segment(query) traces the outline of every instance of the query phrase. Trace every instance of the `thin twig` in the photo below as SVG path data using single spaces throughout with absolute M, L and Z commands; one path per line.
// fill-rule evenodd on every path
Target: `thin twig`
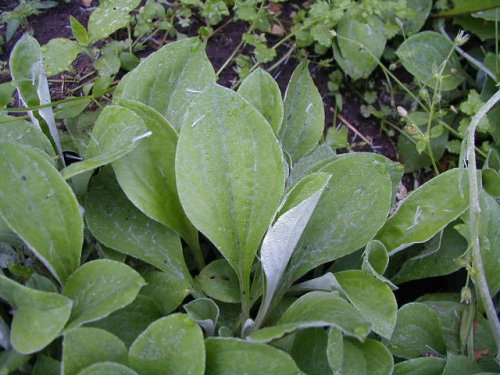
M 486 114 L 500 99 L 500 90 L 498 90 L 480 109 L 472 119 L 468 131 L 466 142 L 466 152 L 468 164 L 469 198 L 470 199 L 469 220 L 469 237 L 471 249 L 472 263 L 474 270 L 474 280 L 487 316 L 497 347 L 497 353 L 496 360 L 500 363 L 500 322 L 495 309 L 486 279 L 480 248 L 479 231 L 480 227 L 480 208 L 478 182 L 476 163 L 476 156 L 474 151 L 475 139 L 475 131 L 480 121 Z
M 337 116 L 341 121 L 343 123 L 351 130 L 357 135 L 364 141 L 369 145 L 371 146 L 373 145 L 372 141 L 371 141 L 362 134 L 351 124 L 341 115 L 339 113 Z

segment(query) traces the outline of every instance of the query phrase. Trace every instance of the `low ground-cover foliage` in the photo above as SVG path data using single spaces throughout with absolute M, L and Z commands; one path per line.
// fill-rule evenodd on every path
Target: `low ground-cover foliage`
M 482 52 L 461 50 L 469 36 L 461 33 L 451 41 L 441 20 L 430 31 L 421 31 L 433 5 L 431 1 L 315 1 L 294 9 L 291 30 L 283 30 L 278 1 L 181 1 L 165 8 L 162 0 L 151 0 L 139 8 L 139 2 L 107 0 L 94 10 L 86 27 L 71 18 L 72 40 L 58 38 L 43 46 L 26 34 L 17 44 L 10 57 L 11 82 L 0 84 L 0 145 L 0 296 L 5 302 L 0 311 L 0 367 L 3 372 L 89 374 L 243 374 L 364 374 L 464 374 L 496 372 L 500 330 L 492 298 L 500 288 L 498 247 L 500 234 L 498 129 L 495 87 L 497 67 L 493 44 L 485 43 Z M 305 59 L 294 71 L 283 100 L 274 78 L 238 53 L 244 44 L 253 46 L 256 63 L 271 62 L 286 42 L 290 49 L 270 70 L 296 51 L 331 55 L 340 69 L 359 85 L 378 65 L 387 78 L 386 89 L 391 95 L 391 108 L 376 102 L 376 91 L 364 91 L 363 115 L 377 117 L 399 131 L 398 150 L 404 167 L 380 155 L 368 153 L 338 154 L 336 148 L 348 146 L 343 129 L 331 128 L 323 140 L 325 112 Z M 480 11 L 496 6 L 494 1 L 456 1 L 450 11 L 440 2 L 433 4 L 443 17 L 470 14 L 453 20 L 483 40 L 497 39 L 498 10 Z M 51 103 L 48 77 L 63 71 L 81 54 L 89 55 L 97 74 L 82 89 L 92 95 Z M 205 43 L 226 16 L 250 25 L 242 41 L 216 73 L 205 54 Z M 404 282 L 451 274 L 462 269 L 462 293 L 427 294 L 398 307 L 394 291 Z M 438 175 L 405 197 L 400 182 L 403 172 L 410 172 L 431 166 Z M 137 55 L 157 33 L 180 39 L 139 62 Z M 216 85 L 217 77 L 235 59 L 240 78 L 237 92 Z M 2 22 L 11 22 L 9 36 L 30 15 L 27 6 L 2 17 Z M 184 38 L 182 30 L 195 22 L 195 13 L 206 22 L 198 31 L 204 41 Z M 329 84 L 337 108 L 342 108 L 338 71 L 333 72 Z M 414 83 L 403 84 L 392 72 L 400 65 L 414 77 Z M 448 170 L 437 163 L 447 150 L 460 156 Z M 26 108 L 6 108 L 15 89 Z M 127 27 L 128 39 L 109 40 L 110 35 Z M 481 173 L 476 172 L 475 151 L 485 161 Z M 90 102 L 106 105 L 97 111 L 84 111 Z M 332 59 L 317 57 L 318 66 L 331 66 Z M 264 32 L 282 38 L 270 46 Z M 72 150 L 76 163 L 71 164 L 63 150 Z M 404 93 L 403 105 L 396 108 L 395 97 Z M 29 113 L 23 118 L 5 115 L 21 111 Z M 121 70 L 129 72 L 115 85 Z M 68 132 L 57 129 L 62 119 Z M 392 123 L 400 120 L 404 129 Z M 107 95 L 114 91 L 112 104 Z
M 215 73 L 199 38 L 184 39 L 161 48 L 124 76 L 115 89 L 113 102 L 98 112 L 94 127 L 83 128 L 69 124 L 67 139 L 60 140 L 46 88 L 41 47 L 27 34 L 18 42 L 10 61 L 14 83 L 22 100 L 33 109 L 29 112 L 32 122 L 4 115 L 0 140 L 0 232 L 2 263 L 0 297 L 6 301 L 0 320 L 0 362 L 7 371 L 76 374 L 339 374 L 442 374 L 498 372 L 495 319 L 491 314 L 491 297 L 500 289 L 499 264 L 500 208 L 493 189 L 486 190 L 475 182 L 475 166 L 453 168 L 425 183 L 402 201 L 396 198 L 404 167 L 376 153 L 339 154 L 323 141 L 324 106 L 304 61 L 296 68 L 283 100 L 275 80 L 261 69 L 245 78 L 237 92 L 217 85 Z M 429 294 L 398 308 L 394 291 L 401 282 L 452 273 L 464 267 L 469 274 L 462 293 Z M 66 166 L 56 156 L 69 141 L 84 159 Z M 465 157 L 473 164 L 473 143 Z M 497 174 L 495 159 L 487 168 Z

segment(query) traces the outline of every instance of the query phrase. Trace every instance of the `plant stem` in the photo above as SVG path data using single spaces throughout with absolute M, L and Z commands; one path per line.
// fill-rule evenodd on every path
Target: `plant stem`
M 84 100 L 93 99 L 93 97 L 91 96 L 84 96 L 80 97 L 72 97 L 57 101 L 56 101 L 46 104 L 36 106 L 20 108 L 6 108 L 5 110 L 6 112 L 15 113 L 19 113 L 37 110 L 47 108 L 54 107 L 54 106 L 66 103 L 79 101 Z
M 500 363 L 500 322 L 495 309 L 486 279 L 480 248 L 479 231 L 481 209 L 480 208 L 478 182 L 476 163 L 476 156 L 474 151 L 475 139 L 475 131 L 480 121 L 486 114 L 500 99 L 500 90 L 498 90 L 480 109 L 472 119 L 468 131 L 466 142 L 466 152 L 468 164 L 468 173 L 470 206 L 469 213 L 470 217 L 469 222 L 469 238 L 471 249 L 472 264 L 475 272 L 474 279 L 477 288 L 489 322 L 497 347 L 497 353 L 496 360 Z

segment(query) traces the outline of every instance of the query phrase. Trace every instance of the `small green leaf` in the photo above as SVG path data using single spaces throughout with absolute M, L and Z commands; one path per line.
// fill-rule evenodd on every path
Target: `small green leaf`
M 79 328 L 65 335 L 62 346 L 63 353 L 62 356 L 62 375 L 77 375 L 82 370 L 93 364 L 106 361 L 122 364 L 127 364 L 127 350 L 124 344 L 115 336 L 104 330 L 96 328 Z
M 331 374 L 327 356 L 328 332 L 321 328 L 312 328 L 296 332 L 290 354 L 300 369 L 309 375 L 322 375 Z
M 299 181 L 306 176 L 313 173 L 318 171 L 322 168 L 331 163 L 337 157 L 334 152 L 330 146 L 326 144 L 321 145 L 316 147 L 312 152 L 298 160 L 298 162 L 294 164 L 287 181 L 287 187 L 293 186 Z
M 24 365 L 28 363 L 30 359 L 30 355 L 24 355 L 17 352 L 13 349 L 11 349 L 0 352 L 0 370 L 2 375 L 6 374 L 14 373 Z
M 243 80 L 238 90 L 238 93 L 251 104 L 264 116 L 271 126 L 276 135 L 283 121 L 283 103 L 279 86 L 269 73 L 262 69 L 258 68 Z
M 129 13 L 140 4 L 140 0 L 107 0 L 101 2 L 99 6 L 94 10 L 90 16 L 88 23 L 88 28 L 89 42 L 93 43 L 99 40 L 107 37 L 116 31 L 127 26 L 130 21 Z
M 204 329 L 207 336 L 213 336 L 214 334 L 218 319 L 220 313 L 219 308 L 216 303 L 212 300 L 208 298 L 199 298 L 184 305 L 183 307 L 189 317 L 198 323 Z
M 57 170 L 35 149 L 18 144 L 8 143 L 2 143 L 0 150 L 0 215 L 8 225 L 28 246 L 58 280 L 63 284 L 67 278 L 79 265 L 83 238 L 83 222 L 80 215 L 78 202 L 71 189 L 63 179 Z
M 367 245 L 363 254 L 363 258 L 362 269 L 375 273 L 382 276 L 387 268 L 389 262 L 389 258 L 385 246 L 381 242 L 376 240 L 371 240 Z
M 70 300 L 58 294 L 34 290 L 21 285 L 0 274 L 0 296 L 5 300 L 15 309 L 14 316 L 11 327 L 11 336 L 10 340 L 12 345 L 17 352 L 24 354 L 29 354 L 34 353 L 42 349 L 52 342 L 61 332 L 70 316 L 72 304 Z
M 204 293 L 217 300 L 228 303 L 240 303 L 240 294 L 238 278 L 235 272 L 224 258 L 213 261 L 208 265 L 202 269 L 197 279 Z
M 92 365 L 78 372 L 78 375 L 138 375 L 138 373 L 122 364 L 111 362 L 100 362 Z
M 321 138 L 323 133 L 325 116 L 322 98 L 317 89 L 308 70 L 308 64 L 304 60 L 295 70 L 292 75 L 285 94 L 284 107 L 284 116 L 283 123 L 278 133 L 282 143 L 283 150 L 288 153 L 293 161 L 295 162 L 315 148 Z
M 366 271 L 356 270 L 350 270 L 337 273 L 335 276 L 350 302 L 355 306 L 365 319 L 373 324 L 372 330 L 384 338 L 389 339 L 396 325 L 397 311 L 397 301 L 390 287 L 370 273 Z
M 115 106 L 107 106 L 100 114 L 94 126 L 86 152 L 84 161 L 72 164 L 64 169 L 62 173 L 66 180 L 78 174 L 89 171 L 114 161 L 122 157 L 133 150 L 139 143 L 140 140 L 151 135 L 141 118 L 132 111 L 123 107 Z
M 260 375 L 264 374 L 287 375 L 299 375 L 301 372 L 291 357 L 286 353 L 276 348 L 266 345 L 246 342 L 242 340 L 233 338 L 208 338 L 206 342 L 207 357 L 206 362 L 207 366 L 206 373 L 212 375 Z
M 413 10 L 414 13 L 412 18 L 403 20 L 403 25 L 404 31 L 406 35 L 410 35 L 415 33 L 419 31 L 424 25 L 429 15 L 432 8 L 433 4 L 432 0 L 407 0 L 406 2 L 409 9 Z
M 33 375 L 61 375 L 61 362 L 51 357 L 44 355 L 38 355 L 36 363 L 33 369 Z
M 398 311 L 397 318 L 397 323 L 390 341 L 388 342 L 390 350 L 395 356 L 408 359 L 421 357 L 427 353 L 431 353 L 437 355 L 446 353 L 446 345 L 442 335 L 439 321 L 437 316 L 431 308 L 421 303 L 410 303 L 405 305 Z
M 10 104 L 12 100 L 12 96 L 16 88 L 16 86 L 13 81 L 9 81 L 11 82 L 6 82 L 0 83 L 0 108 L 4 108 L 9 104 Z
M 380 342 L 372 339 L 368 339 L 363 342 L 360 342 L 352 340 L 344 340 L 343 351 L 343 359 L 341 371 L 342 375 L 391 375 L 394 367 L 394 361 L 392 356 L 388 349 Z
M 337 293 L 319 292 L 311 292 L 304 295 L 292 304 L 284 313 L 276 325 L 264 328 L 251 334 L 248 339 L 255 342 L 261 342 L 266 343 L 284 337 L 285 335 L 304 328 L 325 327 L 335 327 L 340 329 L 345 333 L 361 340 L 365 338 L 368 334 L 372 325 L 364 319 L 362 315 L 350 304 Z
M 172 273 L 183 286 L 191 277 L 184 261 L 180 239 L 177 233 L 172 231 L 161 224 L 147 217 L 141 212 L 128 200 L 120 189 L 110 170 L 105 169 L 91 181 L 85 203 L 86 219 L 89 230 L 101 243 L 110 248 L 148 263 L 163 271 Z
M 457 353 L 463 350 L 466 344 L 466 340 L 461 340 L 460 333 L 464 321 L 467 320 L 464 310 L 472 308 L 474 310 L 473 306 L 467 306 L 464 304 L 460 303 L 460 294 L 456 293 L 436 293 L 434 294 L 428 294 L 418 298 L 415 302 L 420 302 L 425 304 L 431 308 L 436 313 L 438 317 L 442 333 L 445 340 L 448 353 Z M 475 318 L 472 315 L 472 320 Z
M 78 42 L 79 43 L 85 46 L 87 46 L 90 42 L 88 34 L 86 29 L 75 17 L 71 16 L 70 17 L 70 24 L 73 36 Z
M 153 135 L 142 141 L 132 152 L 113 162 L 112 166 L 115 172 L 117 180 L 126 195 L 144 214 L 178 232 L 186 241 L 192 247 L 198 246 L 198 235 L 196 230 L 187 218 L 180 203 L 176 184 L 175 171 L 175 156 L 178 137 L 177 133 L 162 115 L 152 108 L 139 102 L 120 100 L 120 104 L 136 113 L 143 121 Z
M 115 335 L 122 340 L 127 347 L 130 347 L 136 338 L 152 323 L 158 319 L 163 315 L 159 305 L 152 299 L 146 296 L 138 295 L 132 303 L 112 313 L 108 316 L 100 320 L 90 324 L 88 326 L 105 330 Z
M 160 272 L 152 270 L 148 272 L 144 275 L 147 285 L 141 289 L 141 294 L 149 297 L 152 299 L 161 307 L 163 314 L 169 314 L 182 304 L 182 302 L 191 291 L 191 287 L 186 278 L 180 278 L 175 272 Z
M 416 248 L 414 250 L 409 249 L 412 255 L 403 265 L 397 274 L 390 279 L 397 284 L 413 280 L 449 274 L 456 271 L 462 267 L 456 260 L 460 258 L 467 250 L 467 242 L 454 229 L 447 227 L 444 231 L 440 245 L 436 248 L 425 248 L 420 251 Z
M 42 47 L 43 58 L 44 62 L 45 71 L 48 77 L 50 77 L 70 69 L 73 62 L 82 50 L 81 46 L 70 40 L 63 38 L 56 38 L 50 40 L 47 44 Z
M 109 260 L 94 260 L 83 265 L 69 277 L 62 293 L 75 301 L 73 307 L 71 317 L 66 329 L 68 330 L 73 329 L 87 322 L 95 321 L 105 317 L 131 303 L 137 295 L 140 289 L 145 283 L 144 279 L 132 268 L 122 263 Z
M 42 55 L 40 46 L 36 40 L 28 34 L 24 34 L 22 38 L 15 45 L 11 53 L 9 63 L 10 70 L 14 83 L 17 85 L 19 94 L 26 106 L 38 106 L 40 103 L 37 91 L 37 84 L 33 70 L 34 65 L 42 65 Z
M 140 372 L 141 375 L 158 375 L 181 374 L 203 375 L 205 372 L 205 347 L 201 328 L 192 320 L 187 315 L 181 314 L 173 314 L 158 320 L 150 325 L 136 340 L 132 345 L 129 352 L 129 360 L 130 366 Z
M 384 244 L 391 255 L 415 243 L 421 243 L 427 241 L 465 211 L 469 205 L 468 200 L 464 195 L 467 190 L 467 180 L 460 177 L 462 172 L 458 169 L 451 169 L 419 187 L 406 198 L 396 212 L 385 224 L 378 234 L 376 238 Z
M 407 70 L 417 79 L 424 84 L 434 89 L 438 83 L 437 81 L 441 67 L 446 61 L 447 57 L 453 49 L 451 42 L 444 36 L 436 32 L 430 31 L 426 31 L 414 35 L 410 37 L 400 45 L 396 52 L 406 70 Z M 463 81 L 464 77 L 459 61 L 455 53 L 453 52 L 443 71 L 441 82 L 437 87 L 445 91 L 454 89 Z
M 167 45 L 144 60 L 133 70 L 122 79 L 115 91 L 115 98 L 139 101 L 154 108 L 166 118 L 169 123 L 179 130 L 185 113 L 188 107 L 198 95 L 210 85 L 216 81 L 215 73 L 205 52 L 204 44 L 196 38 L 187 38 Z
M 229 262 L 238 275 L 242 292 L 248 292 L 250 272 L 257 250 L 277 208 L 284 188 L 284 172 L 282 154 L 276 138 L 268 123 L 256 110 L 235 93 L 227 89 L 214 85 L 199 96 L 187 112 L 179 139 L 176 158 L 176 174 L 180 200 L 189 219 L 217 248 Z
M 337 44 L 333 44 L 334 57 L 337 62 L 345 73 L 355 80 L 368 77 L 378 65 L 378 61 L 381 57 L 387 41 L 384 32 L 384 25 L 378 17 L 371 17 L 366 22 L 362 22 L 350 17 L 343 17 L 337 26 Z
M 445 365 L 445 361 L 443 358 L 435 357 L 427 357 L 425 358 L 418 358 L 409 360 L 402 362 L 395 365 L 393 375 L 441 375 Z
M 30 146 L 41 151 L 43 156 L 53 164 L 56 159 L 54 150 L 49 140 L 42 131 L 29 122 L 24 120 L 17 120 L 4 125 L 0 125 L 0 139 L 4 142 L 18 143 L 23 145 Z

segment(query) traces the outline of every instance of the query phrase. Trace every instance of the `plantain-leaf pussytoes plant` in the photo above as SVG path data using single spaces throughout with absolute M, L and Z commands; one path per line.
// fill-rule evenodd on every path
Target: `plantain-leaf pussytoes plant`
M 322 99 L 310 75 L 307 62 L 300 63 L 293 74 L 283 99 L 275 79 L 259 68 L 243 80 L 237 92 L 216 84 L 216 75 L 199 38 L 187 38 L 167 45 L 149 56 L 120 80 L 111 102 L 100 111 L 90 133 L 70 133 L 83 159 L 66 166 L 58 156 L 60 148 L 49 100 L 40 88 L 43 84 L 39 46 L 28 35 L 18 42 L 10 61 L 17 92 L 31 108 L 31 122 L 13 118 L 0 125 L 0 296 L 9 308 L 0 309 L 0 367 L 2 372 L 75 375 L 106 374 L 277 374 L 454 374 L 491 373 L 498 372 L 499 326 L 492 298 L 500 289 L 500 205 L 481 185 L 474 161 L 474 130 L 481 117 L 498 99 L 498 92 L 472 123 L 467 146 L 468 167 L 452 168 L 420 186 L 403 200 L 396 199 L 404 167 L 379 154 L 362 152 L 339 154 L 323 141 L 324 113 Z M 452 273 L 463 267 L 469 274 L 462 293 L 431 293 L 398 307 L 395 291 L 402 282 Z M 27 72 L 39 72 L 34 80 Z

